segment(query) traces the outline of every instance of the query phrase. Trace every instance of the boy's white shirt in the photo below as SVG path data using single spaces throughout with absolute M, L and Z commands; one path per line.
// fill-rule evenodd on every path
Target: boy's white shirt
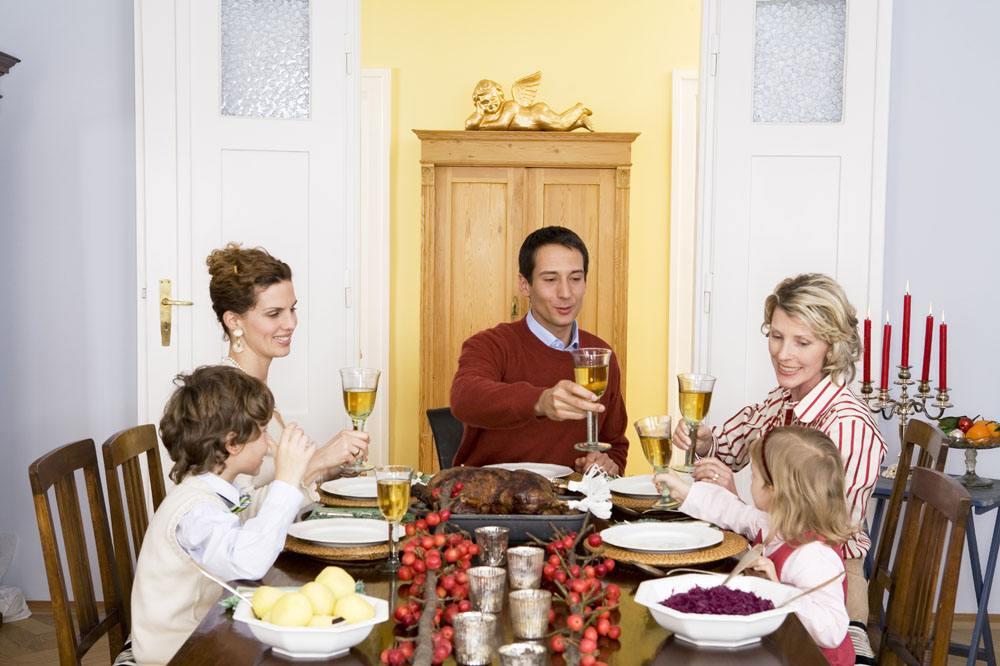
M 769 514 L 752 505 L 745 504 L 740 498 L 719 486 L 704 482 L 696 482 L 691 487 L 685 500 L 678 510 L 694 517 L 742 534 L 752 541 L 759 533 L 766 538 L 770 529 Z M 796 613 L 811 636 L 821 647 L 832 648 L 838 646 L 844 639 L 849 623 L 842 579 L 795 602 L 798 607 Z M 834 549 L 817 540 L 795 548 L 785 561 L 780 578 L 781 582 L 805 590 L 824 582 L 837 573 L 844 571 L 844 564 Z M 765 555 L 770 555 L 784 544 L 779 540 L 774 540 L 765 546 Z
M 188 555 L 201 566 L 223 580 L 250 579 L 256 580 L 264 576 L 283 548 L 288 527 L 294 520 L 301 506 L 308 501 L 301 490 L 283 481 L 273 480 L 266 488 L 266 492 L 254 492 L 250 512 L 251 517 L 243 521 L 238 513 L 219 511 L 219 506 L 204 502 L 198 503 L 179 520 L 176 532 L 177 542 Z M 240 490 L 214 473 L 206 473 L 196 477 L 235 506 L 240 503 Z

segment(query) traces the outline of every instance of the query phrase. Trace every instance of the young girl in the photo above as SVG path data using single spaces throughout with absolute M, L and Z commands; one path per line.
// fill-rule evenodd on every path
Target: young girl
M 275 479 L 252 497 L 242 495 L 233 483 L 238 474 L 256 475 L 272 441 L 265 430 L 275 407 L 271 393 L 262 382 L 234 367 L 208 366 L 177 378 L 178 387 L 166 405 L 159 432 L 174 464 L 170 476 L 178 485 L 171 489 L 150 521 L 138 559 L 132 595 L 132 648 L 138 664 L 166 664 L 222 595 L 222 588 L 199 572 L 195 563 L 223 580 L 259 579 L 269 570 L 283 547 L 287 530 L 305 499 L 300 486 L 315 448 L 294 423 L 285 428 L 275 453 Z
M 844 493 L 844 473 L 841 455 L 831 440 L 820 431 L 798 427 L 781 427 L 750 444 L 753 506 L 745 504 L 728 490 L 707 482 L 691 482 L 671 471 L 657 474 L 654 480 L 660 490 L 668 489 L 672 498 L 683 501 L 680 511 L 743 534 L 757 543 L 765 543 L 764 555 L 752 567 L 769 578 L 804 590 L 811 588 L 845 571 L 842 545 L 857 531 L 850 520 Z M 847 632 L 849 620 L 845 604 L 846 583 L 837 581 L 804 597 L 798 602 L 797 616 L 834 666 L 855 664 L 855 653 Z

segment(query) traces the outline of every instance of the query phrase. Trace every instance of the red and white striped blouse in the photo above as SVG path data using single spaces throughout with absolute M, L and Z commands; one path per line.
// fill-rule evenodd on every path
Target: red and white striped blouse
M 840 450 L 844 460 L 846 498 L 854 521 L 862 526 L 868 502 L 874 489 L 886 451 L 886 444 L 868 407 L 845 386 L 837 386 L 828 375 L 799 402 L 792 401 L 789 390 L 778 387 L 770 392 L 763 402 L 745 407 L 722 425 L 712 429 L 714 440 L 714 455 L 736 472 L 750 463 L 749 444 L 776 427 L 793 425 L 814 428 L 826 434 Z M 860 558 L 865 556 L 871 544 L 868 534 L 861 530 L 845 546 L 845 557 Z

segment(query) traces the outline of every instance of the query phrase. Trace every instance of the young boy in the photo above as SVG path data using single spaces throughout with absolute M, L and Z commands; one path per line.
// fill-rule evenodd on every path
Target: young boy
M 176 379 L 178 387 L 166 405 L 159 432 L 174 464 L 169 477 L 178 485 L 171 489 L 149 523 L 138 560 L 132 594 L 132 641 L 135 660 L 141 664 L 166 664 L 222 595 L 222 588 L 200 573 L 192 561 L 223 580 L 262 578 L 282 550 L 288 526 L 292 523 L 304 499 L 300 485 L 315 447 L 294 423 L 284 429 L 275 454 L 275 480 L 248 499 L 232 483 L 238 474 L 256 475 L 272 441 L 265 431 L 274 409 L 273 395 L 261 381 L 233 367 L 208 365 Z

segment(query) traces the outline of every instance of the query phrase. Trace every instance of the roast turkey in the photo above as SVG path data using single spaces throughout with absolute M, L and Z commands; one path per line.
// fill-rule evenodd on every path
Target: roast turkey
M 427 486 L 426 492 L 429 497 L 434 489 L 455 482 L 462 482 L 462 489 L 458 497 L 452 501 L 450 509 L 453 514 L 510 514 L 553 515 L 574 513 L 557 496 L 549 480 L 533 472 L 522 470 L 513 471 L 499 468 L 482 468 L 462 466 L 443 470 L 434 476 Z

